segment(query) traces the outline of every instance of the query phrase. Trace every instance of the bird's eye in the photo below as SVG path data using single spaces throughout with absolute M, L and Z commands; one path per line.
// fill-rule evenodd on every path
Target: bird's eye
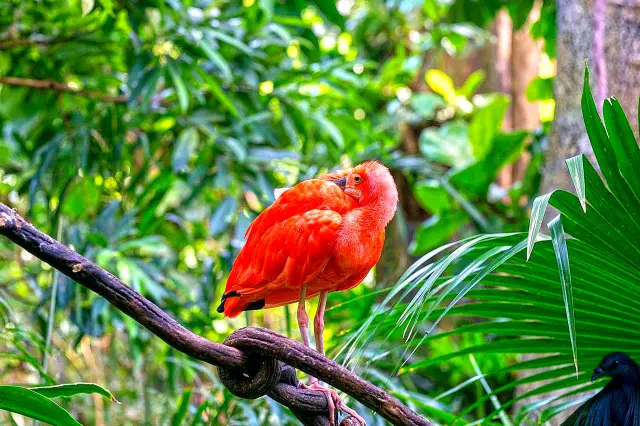
M 358 175 L 354 175 L 353 178 L 354 183 L 356 183 L 357 184 L 362 182 L 362 177 Z
M 618 367 L 619 365 L 619 361 L 617 360 L 615 361 L 614 362 L 613 369 L 614 367 L 614 369 Z

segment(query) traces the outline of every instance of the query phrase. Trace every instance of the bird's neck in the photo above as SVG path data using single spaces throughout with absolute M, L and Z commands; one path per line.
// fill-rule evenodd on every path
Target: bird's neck
M 397 205 L 397 201 L 392 203 L 383 197 L 381 197 L 374 202 L 365 205 L 357 209 L 360 223 L 364 231 L 368 228 L 372 233 L 376 233 L 385 228 L 394 216 Z

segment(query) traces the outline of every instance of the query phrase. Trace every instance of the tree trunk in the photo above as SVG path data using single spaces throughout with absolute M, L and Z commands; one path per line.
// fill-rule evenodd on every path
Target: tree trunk
M 543 177 L 542 192 L 545 193 L 559 188 L 573 190 L 569 175 L 564 160 L 580 153 L 587 154 L 593 161 L 593 154 L 584 127 L 580 104 L 585 60 L 594 65 L 593 50 L 594 17 L 591 0 L 557 0 L 557 75 L 555 85 L 556 110 Z M 638 95 L 640 95 L 640 0 L 608 0 L 606 8 L 604 50 L 605 56 L 608 94 L 616 96 L 621 103 L 636 133 L 638 129 Z M 592 84 L 598 78 L 592 74 Z
M 511 18 L 506 10 L 501 10 L 496 17 L 494 28 L 496 39 L 495 47 L 492 53 L 492 62 L 494 66 L 491 72 L 492 87 L 510 96 L 511 103 L 504 120 L 503 126 L 505 130 L 519 129 L 534 130 L 540 126 L 538 107 L 536 103 L 529 102 L 526 97 L 526 89 L 529 84 L 538 74 L 541 47 L 539 43 L 533 40 L 529 32 L 531 24 L 539 19 L 540 6 L 536 5 L 532 10 L 525 26 L 514 33 Z M 515 164 L 505 166 L 498 176 L 498 184 L 505 188 L 510 187 L 514 181 L 521 179 L 529 159 L 524 153 Z
M 638 96 L 640 92 L 640 0 L 606 0 L 603 16 L 594 15 L 594 0 L 557 0 L 557 74 L 554 90 L 556 108 L 543 175 L 541 194 L 558 189 L 574 190 L 566 167 L 565 160 L 582 152 L 595 162 L 585 129 L 581 109 L 581 99 L 585 61 L 590 65 L 593 91 L 596 95 L 598 107 L 602 107 L 602 89 L 609 91 L 604 95 L 613 95 L 619 99 L 636 133 L 638 129 Z M 571 413 L 566 412 L 554 418 L 551 424 L 558 425 Z M 540 387 L 542 383 L 536 383 L 517 389 L 522 392 Z M 604 34 L 597 35 L 598 19 L 604 23 Z M 595 64 L 606 64 L 606 72 L 598 74 Z M 545 223 L 558 213 L 548 210 Z M 533 399 L 527 399 L 522 403 L 530 403 Z M 604 58 L 597 57 L 604 54 Z

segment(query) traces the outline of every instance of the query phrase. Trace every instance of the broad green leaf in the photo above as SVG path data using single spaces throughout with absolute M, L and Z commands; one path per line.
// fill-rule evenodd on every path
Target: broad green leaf
M 549 201 L 553 193 L 549 193 L 544 195 L 536 197 L 533 202 L 529 226 L 527 242 L 527 260 L 529 260 L 541 226 Z
M 220 85 L 215 78 L 208 78 L 207 82 L 212 92 L 218 99 L 225 108 L 227 110 L 236 118 L 240 118 L 240 113 L 230 98 L 225 93 Z
M 425 75 L 425 81 L 433 91 L 443 97 L 446 103 L 450 105 L 455 105 L 456 95 L 455 87 L 452 78 L 442 71 L 437 69 L 429 69 Z
M 463 96 L 467 98 L 471 98 L 482 83 L 485 79 L 486 75 L 485 71 L 480 69 L 475 71 L 470 74 L 461 87 L 457 89 L 458 94 Z
M 547 100 L 553 99 L 553 92 L 554 78 L 547 78 L 535 77 L 529 84 L 526 89 L 526 96 L 528 101 L 531 102 Z
M 337 149 L 344 149 L 344 138 L 342 132 L 330 119 L 325 116 L 321 114 L 315 114 L 314 117 L 315 121 L 319 124 L 321 129 L 329 135 L 336 145 Z
M 519 156 L 528 133 L 523 131 L 497 134 L 492 141 L 492 148 L 488 155 L 483 159 L 472 164 L 465 168 L 461 168 L 456 170 L 452 170 L 449 179 L 453 186 L 461 192 L 470 197 L 474 197 L 486 195 L 490 184 L 494 181 L 498 173 L 504 165 L 511 163 Z
M 101 197 L 102 193 L 101 188 L 96 185 L 93 179 L 86 179 L 76 178 L 71 185 L 65 197 L 61 199 L 61 209 L 64 214 L 72 218 L 77 219 L 93 214 L 95 214 L 101 201 Z
M 420 152 L 426 157 L 431 160 L 448 166 L 457 167 L 461 167 L 472 162 L 474 158 L 471 152 L 468 137 L 468 126 L 463 121 L 456 121 L 449 123 L 445 123 L 438 128 L 427 128 L 421 132 L 419 143 Z
M 178 137 L 172 156 L 172 165 L 174 172 L 182 172 L 186 171 L 189 160 L 196 150 L 199 143 L 199 135 L 197 129 L 192 127 L 183 130 Z
M 445 188 L 436 180 L 431 179 L 429 180 L 424 180 L 414 185 L 413 190 L 414 197 L 420 206 L 432 214 L 441 214 L 444 210 L 449 210 L 452 204 L 452 201 Z
M 521 29 L 526 23 L 532 8 L 534 4 L 534 0 L 521 0 L 519 1 L 515 1 L 507 2 L 506 5 L 512 20 L 513 24 L 513 30 L 516 31 Z
M 445 103 L 442 97 L 436 94 L 432 93 L 419 93 L 412 96 L 411 101 L 411 105 L 414 111 L 418 114 L 423 118 L 429 119 L 434 117 L 437 109 L 445 106 Z
M 469 220 L 467 215 L 462 210 L 455 210 L 451 211 L 445 211 L 428 219 L 421 224 L 416 231 L 413 242 L 409 245 L 409 251 L 414 255 L 418 255 L 423 254 L 436 247 L 448 241 L 453 234 L 461 229 Z
M 469 139 L 473 156 L 479 160 L 484 159 L 491 150 L 494 137 L 500 132 L 506 111 L 510 101 L 506 95 L 494 95 L 484 104 L 475 110 L 469 126 Z
M 237 199 L 231 196 L 224 198 L 215 210 L 209 222 L 209 235 L 215 237 L 222 233 L 231 224 L 231 219 L 237 208 Z
M 186 86 L 182 77 L 177 67 L 175 62 L 170 62 L 167 66 L 168 71 L 175 88 L 181 110 L 184 114 L 187 112 L 189 105 L 189 95 Z
M 262 53 L 250 48 L 247 44 L 240 40 L 221 31 L 212 29 L 208 29 L 207 34 L 214 38 L 222 41 L 234 47 L 244 53 L 252 57 L 261 57 L 265 56 Z
M 5 410 L 48 423 L 54 426 L 81 426 L 81 424 L 77 421 L 65 410 L 50 399 L 32 390 L 18 386 L 8 385 L 0 385 L 0 410 Z
M 637 170 L 640 170 L 640 149 L 637 142 L 628 120 L 620 104 L 616 98 L 613 97 L 606 100 L 604 105 L 603 112 L 605 123 L 621 174 L 632 190 L 636 199 L 640 199 L 640 175 Z
M 228 82 L 232 80 L 232 73 L 231 68 L 226 59 L 213 47 L 211 42 L 207 39 L 203 39 L 199 45 L 199 46 L 202 51 L 212 63 L 216 65 L 220 71 L 224 80 Z
M 90 383 L 75 383 L 71 384 L 65 384 L 50 386 L 33 387 L 29 389 L 38 393 L 48 398 L 63 397 L 68 397 L 80 394 L 91 394 L 95 393 L 103 396 L 114 402 L 119 403 L 113 395 L 113 394 L 104 388 L 96 384 Z
M 559 215 L 549 223 L 549 227 L 558 265 L 564 300 L 569 332 L 570 341 L 572 349 L 575 368 L 577 377 L 579 369 L 578 364 L 577 353 L 576 334 L 572 284 L 568 251 L 563 226 Z
M 583 211 L 586 211 L 586 195 L 584 173 L 583 163 L 585 159 L 583 154 L 567 159 L 566 162 L 569 172 L 572 181 L 576 190 L 577 195 L 580 201 Z
M 334 1 L 322 0 L 314 0 L 313 2 L 322 14 L 325 16 L 327 20 L 336 25 L 342 29 L 344 29 L 345 25 L 345 19 L 338 11 L 336 7 L 336 3 Z

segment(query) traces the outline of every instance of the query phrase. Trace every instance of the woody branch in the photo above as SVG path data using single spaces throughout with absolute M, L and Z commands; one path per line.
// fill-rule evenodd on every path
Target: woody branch
M 192 357 L 218 367 L 222 381 L 237 397 L 256 398 L 265 394 L 289 408 L 306 425 L 328 425 L 327 402 L 323 393 L 298 388 L 293 367 L 311 375 L 348 394 L 395 425 L 433 426 L 431 422 L 415 413 L 391 395 L 314 350 L 269 330 L 255 327 L 244 328 L 235 332 L 222 344 L 214 343 L 188 330 L 153 303 L 125 284 L 117 277 L 35 228 L 5 204 L 0 203 L 0 234 L 85 287 L 103 297 L 119 310 L 132 318 L 174 348 Z M 347 426 L 351 420 L 347 418 L 342 424 Z

